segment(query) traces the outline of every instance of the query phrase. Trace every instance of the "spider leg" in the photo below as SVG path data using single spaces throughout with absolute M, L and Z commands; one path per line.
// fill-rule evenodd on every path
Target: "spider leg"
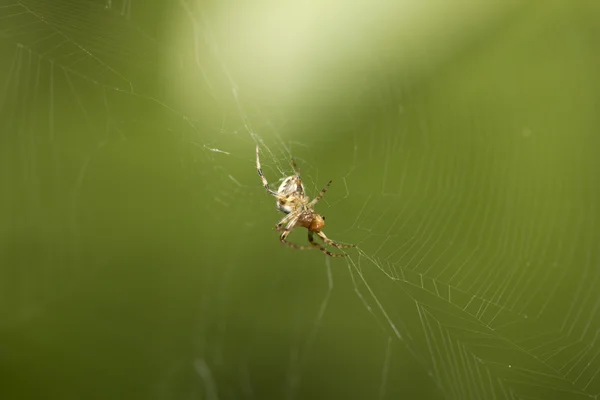
M 264 177 L 259 159 L 259 147 L 257 144 L 256 149 L 256 165 L 258 173 L 261 179 L 263 185 L 269 194 L 274 195 L 272 196 L 277 196 L 277 192 L 274 191 L 269 188 L 268 182 L 266 178 Z
M 318 249 L 329 256 L 334 257 L 344 257 L 348 254 L 339 254 L 333 253 L 329 251 L 324 247 L 318 243 L 314 241 L 313 231 L 308 231 L 308 240 L 312 246 Z
M 321 200 L 332 182 L 331 179 L 324 187 L 320 192 L 308 205 L 308 207 L 312 207 L 320 200 Z
M 291 166 L 292 166 L 294 171 L 296 175 L 296 176 L 300 178 L 300 172 L 294 159 L 293 158 L 290 160 Z
M 340 244 L 330 239 L 321 231 L 320 230 L 317 234 L 325 243 L 333 247 L 340 248 L 351 248 L 356 247 L 356 245 L 350 244 Z
M 286 239 L 289 234 L 293 229 L 298 219 L 297 217 L 291 220 L 286 227 L 287 228 L 282 229 L 282 233 L 280 236 L 280 242 L 285 245 L 286 245 L 295 249 L 305 250 L 308 249 L 312 249 L 312 247 L 305 246 L 299 245 L 286 241 Z
M 276 225 L 274 229 L 278 231 L 280 231 L 282 230 L 282 226 L 284 225 L 290 220 L 295 217 L 297 217 L 297 214 L 292 212 L 291 212 L 281 219 Z
M 302 181 L 302 180 L 299 169 L 294 159 L 292 159 L 294 158 L 290 159 L 291 167 L 292 165 L 295 175 L 296 179 L 295 180 L 296 188 L 296 192 L 303 196 L 305 195 L 304 192 L 304 187 Z

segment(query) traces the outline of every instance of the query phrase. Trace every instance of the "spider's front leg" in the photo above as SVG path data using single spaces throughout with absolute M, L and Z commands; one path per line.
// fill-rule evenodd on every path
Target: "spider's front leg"
M 320 230 L 317 234 L 325 243 L 333 247 L 340 248 L 353 248 L 357 246 L 353 244 L 341 244 L 334 241 L 330 239 L 321 231 Z
M 292 243 L 287 241 L 286 239 L 289 234 L 294 228 L 298 218 L 296 217 L 291 220 L 285 228 L 281 229 L 282 230 L 282 234 L 280 236 L 280 242 L 285 245 L 293 248 L 303 250 L 312 249 L 313 247 L 304 246 Z
M 345 254 L 339 254 L 333 253 L 329 251 L 324 247 L 318 243 L 314 241 L 314 239 L 313 232 L 309 230 L 308 233 L 308 240 L 311 245 L 329 256 L 334 257 L 344 257 L 347 255 Z
M 287 223 L 293 218 L 297 216 L 296 215 L 295 213 L 288 213 L 287 215 L 278 222 L 274 228 L 277 231 L 281 231 L 283 230 L 283 226 Z

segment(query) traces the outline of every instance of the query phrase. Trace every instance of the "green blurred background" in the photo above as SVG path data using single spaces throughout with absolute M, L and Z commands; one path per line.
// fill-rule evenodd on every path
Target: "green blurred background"
M 253 2 L 9 1 L 0 6 L 0 395 L 4 399 L 376 399 L 585 399 L 600 394 L 598 205 L 600 71 L 600 5 L 591 1 L 394 1 Z M 332 259 L 317 251 L 296 251 L 280 245 L 273 227 L 281 216 L 260 183 L 255 166 L 255 144 L 260 144 L 263 170 L 274 187 L 290 172 L 289 157 L 297 159 L 308 191 L 313 197 L 330 178 L 334 183 L 316 209 L 327 217 L 326 235 L 335 240 L 359 245 L 344 259 Z M 292 242 L 306 243 L 305 231 L 290 234 Z

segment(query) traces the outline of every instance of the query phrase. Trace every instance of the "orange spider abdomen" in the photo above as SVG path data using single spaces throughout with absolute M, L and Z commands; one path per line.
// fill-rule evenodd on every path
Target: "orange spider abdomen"
M 308 211 L 304 211 L 298 218 L 296 226 L 304 227 L 311 231 L 315 232 L 319 232 L 325 226 L 324 219 L 322 216 L 314 212 Z
M 318 232 L 324 228 L 325 224 L 324 219 L 321 215 L 317 214 L 314 214 L 314 215 L 311 222 L 309 227 L 308 228 L 309 230 L 314 232 Z

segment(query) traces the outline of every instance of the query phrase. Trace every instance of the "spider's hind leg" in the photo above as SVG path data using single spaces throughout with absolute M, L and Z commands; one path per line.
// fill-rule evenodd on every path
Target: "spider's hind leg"
M 259 157 L 259 147 L 260 146 L 256 145 L 256 166 L 258 173 L 259 176 L 265 189 L 266 189 L 268 193 L 274 196 L 277 196 L 277 192 L 273 191 L 269 186 L 268 182 L 263 173 L 260 162 Z
M 300 171 L 296 163 L 295 159 L 291 158 L 290 161 L 290 163 L 293 169 L 296 176 L 300 177 Z
M 308 207 L 310 207 L 314 206 L 317 202 L 321 200 L 325 194 L 332 182 L 331 179 L 323 188 L 320 192 L 308 205 Z

